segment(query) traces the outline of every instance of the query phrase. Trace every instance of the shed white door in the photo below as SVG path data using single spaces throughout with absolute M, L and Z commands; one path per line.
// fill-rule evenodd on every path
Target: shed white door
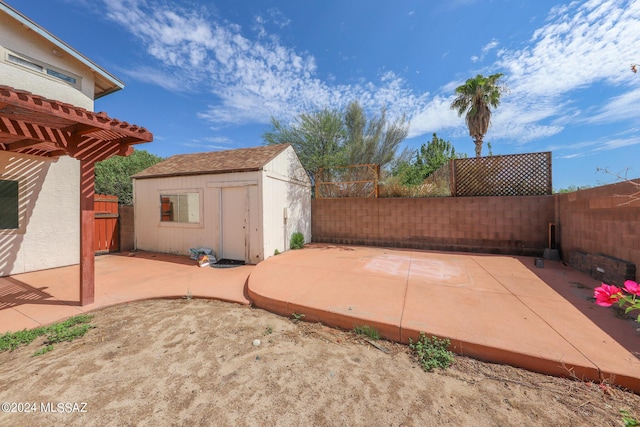
M 221 192 L 221 258 L 246 261 L 246 257 L 249 242 L 248 235 L 248 207 L 247 198 L 248 196 L 246 187 L 224 187 Z

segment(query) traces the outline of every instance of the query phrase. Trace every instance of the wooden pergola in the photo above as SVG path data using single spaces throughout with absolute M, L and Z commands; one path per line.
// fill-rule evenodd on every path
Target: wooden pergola
M 49 99 L 24 91 L 0 85 L 0 150 L 5 151 L 51 158 L 69 156 L 80 160 L 80 305 L 93 303 L 95 278 L 94 263 L 94 201 L 95 163 L 117 155 L 126 156 L 133 152 L 133 145 L 153 141 L 152 133 L 141 127 L 108 117 L 106 113 L 97 113 L 65 103 Z

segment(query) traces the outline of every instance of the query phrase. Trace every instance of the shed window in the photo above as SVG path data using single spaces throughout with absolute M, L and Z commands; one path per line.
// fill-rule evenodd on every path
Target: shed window
M 18 181 L 6 180 L 0 180 L 0 229 L 18 229 L 19 227 Z
M 160 196 L 161 200 L 161 222 L 167 222 L 190 223 L 200 223 L 200 194 L 197 192 L 189 192 L 191 193 L 171 194 L 164 194 Z

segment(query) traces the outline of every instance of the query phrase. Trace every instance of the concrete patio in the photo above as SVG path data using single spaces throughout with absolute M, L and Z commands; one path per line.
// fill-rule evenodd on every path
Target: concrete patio
M 249 301 L 245 295 L 245 286 L 249 275 L 256 267 L 248 265 L 234 268 L 216 269 L 208 267 L 199 267 L 188 257 L 141 252 L 130 254 L 116 254 L 96 256 L 96 266 L 95 303 L 83 306 L 79 305 L 78 266 L 73 266 L 22 274 L 0 278 L 0 333 L 28 329 L 58 321 L 67 317 L 113 305 L 132 301 L 156 298 L 182 298 L 190 294 L 194 297 L 208 298 L 248 305 Z
M 377 328 L 385 338 L 403 342 L 417 338 L 420 332 L 450 338 L 453 351 L 480 359 L 522 367 L 539 372 L 588 380 L 604 380 L 640 392 L 640 334 L 632 321 L 615 317 L 612 310 L 599 307 L 588 299 L 598 282 L 556 261 L 545 260 L 544 268 L 534 267 L 534 258 L 359 247 L 308 245 L 303 251 L 292 251 L 270 258 L 258 265 L 224 269 L 200 268 L 187 257 L 147 253 L 107 255 L 96 257 L 96 303 L 80 307 L 78 300 L 78 267 L 74 266 L 0 278 L 0 333 L 34 327 L 107 306 L 141 299 L 195 297 L 216 299 L 259 307 L 287 316 L 300 312 L 306 321 L 318 321 L 347 329 L 364 324 Z
M 304 314 L 307 321 L 317 321 L 347 329 L 364 324 L 375 327 L 385 338 L 402 342 L 418 338 L 420 333 L 450 338 L 454 352 L 488 361 L 508 364 L 547 374 L 593 380 L 605 380 L 640 392 L 640 336 L 633 321 L 616 318 L 612 310 L 600 307 L 589 301 L 598 282 L 556 261 L 545 260 L 544 269 L 533 266 L 536 258 L 359 247 L 343 247 L 316 245 L 301 251 L 291 251 L 259 264 L 249 278 L 248 294 L 254 305 L 289 317 L 293 312 Z

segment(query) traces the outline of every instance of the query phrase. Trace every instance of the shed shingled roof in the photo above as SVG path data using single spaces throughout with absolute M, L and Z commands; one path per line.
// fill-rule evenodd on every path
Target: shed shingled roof
M 131 177 L 138 179 L 174 176 L 214 174 L 256 171 L 260 169 L 291 145 L 289 144 L 271 145 L 212 152 L 177 155 L 173 156 L 134 175 Z

